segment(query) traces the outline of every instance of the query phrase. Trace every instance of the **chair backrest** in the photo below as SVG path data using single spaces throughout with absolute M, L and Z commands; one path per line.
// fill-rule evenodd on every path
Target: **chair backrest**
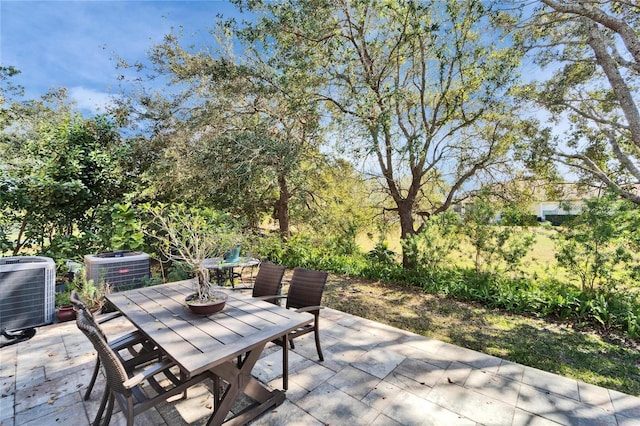
M 77 311 L 76 320 L 77 327 L 84 333 L 91 342 L 97 352 L 104 369 L 106 376 L 107 382 L 111 390 L 127 397 L 131 395 L 131 390 L 124 387 L 123 384 L 128 378 L 127 372 L 115 353 L 109 346 L 101 330 L 97 327 L 92 315 L 85 307 Z
M 92 326 L 96 329 L 103 339 L 107 340 L 106 336 L 93 315 L 88 309 L 86 304 L 84 303 L 75 290 L 72 290 L 70 297 L 70 302 L 73 306 L 76 312 L 78 313 L 82 311 L 85 312 L 85 316 L 84 321 L 88 322 Z
M 291 280 L 287 296 L 286 308 L 301 308 L 311 306 L 320 306 L 325 285 L 328 277 L 328 273 L 320 271 L 311 270 L 302 268 L 295 268 Z
M 252 297 L 272 296 L 281 294 L 282 280 L 285 270 L 284 266 L 264 262 L 261 263 L 254 283 Z

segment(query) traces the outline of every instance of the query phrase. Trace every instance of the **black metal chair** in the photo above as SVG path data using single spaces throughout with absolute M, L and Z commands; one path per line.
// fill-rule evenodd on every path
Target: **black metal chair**
M 302 268 L 295 268 L 290 283 L 287 295 L 278 297 L 286 297 L 286 309 L 294 309 L 298 312 L 308 312 L 314 315 L 314 321 L 306 326 L 294 330 L 273 342 L 283 347 L 283 389 L 288 390 L 288 346 L 295 348 L 293 340 L 298 337 L 313 332 L 315 337 L 315 342 L 318 355 L 320 361 L 324 361 L 320 343 L 319 326 L 319 318 L 320 310 L 324 308 L 320 305 L 325 285 L 328 277 L 328 273 L 320 271 L 311 270 Z
M 116 339 L 109 341 L 99 325 L 122 315 L 118 312 L 110 314 L 97 320 L 87 308 L 85 304 L 74 289 L 70 296 L 70 301 L 76 312 L 85 311 L 88 316 L 87 320 L 92 322 L 94 327 L 101 333 L 103 338 L 108 342 L 109 346 L 120 358 L 121 362 L 128 366 L 132 367 L 146 364 L 160 356 L 153 343 L 148 340 L 139 330 L 132 331 L 121 336 Z M 100 370 L 100 357 L 96 356 L 96 361 L 90 382 L 85 393 L 84 399 L 88 400 L 97 379 L 98 374 Z M 126 350 L 130 356 L 126 359 L 119 354 L 122 350 Z
M 118 355 L 114 352 L 105 339 L 103 333 L 97 325 L 90 312 L 85 309 L 80 309 L 77 313 L 76 324 L 92 343 L 97 352 L 106 376 L 106 388 L 93 425 L 108 425 L 111 419 L 115 399 L 126 418 L 127 426 L 133 426 L 135 416 L 165 401 L 172 396 L 185 392 L 190 387 L 208 378 L 215 379 L 211 373 L 207 372 L 188 378 L 179 371 L 178 376 L 171 369 L 177 365 L 168 359 L 149 364 L 145 370 L 137 374 L 123 363 Z M 148 384 L 145 389 L 151 388 L 156 392 L 156 396 L 148 396 L 142 389 L 143 384 Z

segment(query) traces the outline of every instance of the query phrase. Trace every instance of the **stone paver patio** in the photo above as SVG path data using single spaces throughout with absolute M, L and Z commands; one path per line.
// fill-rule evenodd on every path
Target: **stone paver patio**
M 576 381 L 404 331 L 326 308 L 321 315 L 321 331 L 325 362 L 318 362 L 312 334 L 296 339 L 296 350 L 290 354 L 290 382 L 286 402 L 251 423 L 255 425 L 481 425 L 640 425 L 640 398 Z M 28 425 L 87 425 L 97 410 L 104 382 L 98 382 L 89 401 L 83 401 L 82 397 L 94 365 L 95 351 L 73 322 L 41 327 L 33 339 L 0 349 L 0 422 L 1 426 Z M 187 399 L 167 403 L 136 418 L 136 425 L 204 425 L 211 412 L 212 399 L 207 384 L 190 389 Z M 254 371 L 255 376 L 272 387 L 281 388 L 281 347 L 269 344 Z M 124 319 L 118 319 L 105 325 L 106 334 L 114 336 L 129 327 Z M 112 418 L 112 424 L 125 424 L 119 413 Z

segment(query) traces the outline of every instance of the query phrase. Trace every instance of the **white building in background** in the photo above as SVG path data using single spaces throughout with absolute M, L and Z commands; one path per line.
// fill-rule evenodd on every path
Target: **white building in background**
M 532 204 L 532 211 L 540 221 L 545 221 L 548 215 L 560 216 L 575 215 L 581 214 L 585 203 L 583 200 L 565 200 L 561 201 L 537 201 Z
M 530 213 L 536 217 L 538 221 L 543 222 L 549 220 L 549 217 L 553 218 L 552 223 L 556 224 L 563 221 L 563 216 L 575 216 L 581 214 L 585 205 L 584 200 L 595 198 L 601 195 L 604 190 L 599 188 L 583 188 L 571 182 L 556 183 L 553 189 L 554 196 L 549 196 L 544 189 L 544 183 L 534 182 L 527 182 L 526 187 L 530 194 L 530 198 L 535 201 L 530 202 Z M 469 198 L 454 206 L 454 211 L 462 215 L 473 208 L 473 199 Z M 501 215 L 499 212 L 494 220 L 497 222 L 501 221 Z

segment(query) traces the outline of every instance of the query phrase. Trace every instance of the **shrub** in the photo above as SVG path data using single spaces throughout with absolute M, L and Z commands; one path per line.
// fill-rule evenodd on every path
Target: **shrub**
M 495 219 L 498 211 L 495 205 L 487 198 L 482 196 L 475 199 L 472 207 L 465 216 L 462 231 L 466 236 L 474 249 L 474 261 L 476 272 L 489 272 L 497 269 L 497 260 L 500 259 L 506 263 L 508 270 L 513 271 L 518 270 L 522 259 L 528 252 L 534 241 L 534 235 L 523 228 L 518 228 L 511 226 L 496 226 Z
M 457 214 L 452 212 L 445 212 L 428 218 L 421 227 L 421 231 L 417 235 L 409 236 L 402 240 L 402 243 L 405 254 L 413 259 L 415 264 L 428 269 L 443 267 L 446 259 L 459 244 L 459 238 L 456 237 L 459 230 L 459 218 Z
M 560 265 L 566 268 L 569 273 L 578 278 L 584 291 L 593 291 L 596 286 L 613 280 L 612 274 L 617 266 L 624 264 L 627 271 L 633 271 L 635 262 L 630 250 L 629 223 L 633 224 L 637 220 L 638 212 L 627 200 L 618 200 L 615 194 L 611 193 L 599 199 L 585 201 L 585 208 L 582 214 L 567 227 L 562 230 L 557 245 L 556 259 Z M 630 232 L 635 234 L 635 229 Z

